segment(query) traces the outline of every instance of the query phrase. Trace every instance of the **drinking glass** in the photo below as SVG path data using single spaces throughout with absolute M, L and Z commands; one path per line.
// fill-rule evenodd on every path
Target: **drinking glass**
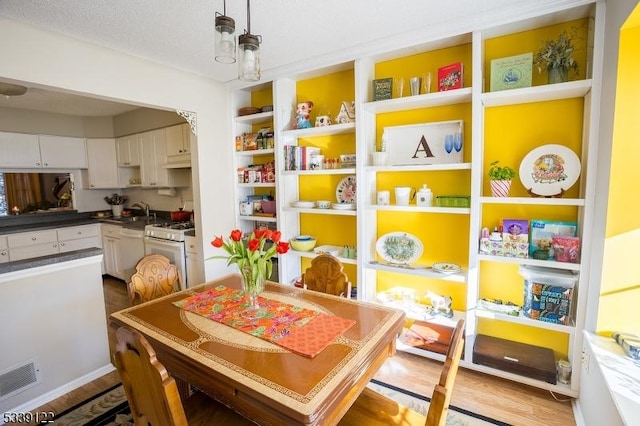
M 403 77 L 399 77 L 401 78 L 396 79 L 396 90 L 397 96 L 398 98 L 403 97 L 404 85 L 405 82 Z
M 423 79 L 423 93 L 431 93 L 432 76 L 431 72 L 428 72 L 424 74 Z

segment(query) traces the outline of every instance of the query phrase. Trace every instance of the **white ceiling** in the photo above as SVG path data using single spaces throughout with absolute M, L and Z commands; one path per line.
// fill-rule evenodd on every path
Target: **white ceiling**
M 437 0 L 327 0 L 311 2 L 296 0 L 254 0 L 251 4 L 251 32 L 262 36 L 262 68 L 264 77 L 273 78 L 296 69 L 304 69 L 304 64 L 318 62 L 331 63 L 330 59 L 349 60 L 358 52 L 375 51 L 377 46 L 393 45 L 393 40 L 411 33 L 423 33 L 435 28 L 442 32 L 470 20 L 486 21 L 493 16 L 503 16 L 507 10 L 532 8 L 530 0 L 469 0 L 447 1 Z M 217 63 L 213 58 L 214 22 L 215 12 L 223 12 L 223 0 L 0 0 L 0 15 L 50 31 L 64 34 L 158 63 L 188 71 L 230 84 L 237 80 L 237 66 Z M 79 100 L 68 94 L 62 98 L 52 97 L 48 102 L 44 90 L 32 97 L 30 90 L 22 99 L 13 98 L 8 102 L 0 102 L 0 106 L 37 109 L 71 114 L 94 115 L 110 115 L 125 111 L 116 104 L 107 105 L 102 102 L 72 107 Z M 228 0 L 227 15 L 235 19 L 237 35 L 246 29 L 246 2 L 242 0 Z M 537 0 L 537 5 L 559 3 L 564 0 Z

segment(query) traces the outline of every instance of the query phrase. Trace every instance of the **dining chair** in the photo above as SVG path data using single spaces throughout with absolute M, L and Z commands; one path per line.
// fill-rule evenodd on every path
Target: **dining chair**
M 173 293 L 181 288 L 181 278 L 178 270 L 176 266 L 170 263 L 168 258 L 159 254 L 151 254 L 142 258 L 136 265 L 136 271 L 132 276 L 128 286 L 128 292 L 130 301 L 133 306 L 159 297 Z
M 335 257 L 329 254 L 322 253 L 311 260 L 311 266 L 303 273 L 302 278 L 303 287 L 307 289 L 344 297 L 350 298 L 351 290 L 351 284 L 347 275 L 343 272 L 344 267 L 342 263 Z
M 134 330 L 121 326 L 116 332 L 117 344 L 114 358 L 129 404 L 133 420 L 136 426 L 143 426 L 232 425 L 253 425 L 254 423 L 215 400 L 208 397 L 200 391 L 196 391 L 184 401 L 181 400 L 176 382 L 169 374 L 163 365 L 157 360 L 155 351 L 143 335 Z
M 460 319 L 457 323 L 452 335 L 438 383 L 434 387 L 428 411 L 426 416 L 416 412 L 385 396 L 367 387 L 363 391 L 338 424 L 344 426 L 369 425 L 410 425 L 441 426 L 445 425 L 453 387 L 464 345 L 464 320 Z

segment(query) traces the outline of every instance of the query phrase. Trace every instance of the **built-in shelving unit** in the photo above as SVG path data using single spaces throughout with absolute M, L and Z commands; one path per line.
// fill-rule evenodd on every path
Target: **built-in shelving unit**
M 234 153 L 237 164 L 247 164 L 258 156 L 273 156 L 276 164 L 277 224 L 286 239 L 308 232 L 318 236 L 318 245 L 357 245 L 357 259 L 339 258 L 354 271 L 349 274 L 359 300 L 374 300 L 377 293 L 398 285 L 413 288 L 423 304 L 426 291 L 452 296 L 455 318 L 466 319 L 464 367 L 571 396 L 578 394 L 580 368 L 573 368 L 571 384 L 555 385 L 475 363 L 472 356 L 476 335 L 484 334 L 551 348 L 559 359 L 564 358 L 579 366 L 586 304 L 590 250 L 589 236 L 595 192 L 595 162 L 599 89 L 603 39 L 604 0 L 568 2 L 550 12 L 524 13 L 520 19 L 476 31 L 419 41 L 413 45 L 373 54 L 297 77 L 280 78 L 268 84 L 273 92 L 274 112 L 234 118 L 235 134 L 269 123 L 275 128 L 276 141 L 274 150 Z M 488 255 L 478 252 L 481 228 L 493 227 L 500 218 L 576 221 L 582 243 L 581 264 Z M 531 197 L 517 179 L 509 197 L 492 198 L 486 173 L 490 162 L 496 159 L 517 169 L 524 156 L 535 147 L 551 143 L 562 144 L 579 156 L 582 170 L 578 182 L 559 198 Z M 581 74 L 564 83 L 546 84 L 546 73 L 539 75 L 534 67 L 531 87 L 489 92 L 490 60 L 537 50 L 543 40 L 556 36 L 564 27 L 584 26 L 584 48 L 579 59 Z M 453 120 L 463 120 L 463 162 L 448 164 L 399 166 L 373 165 L 372 156 L 380 147 L 384 127 Z M 517 274 L 519 266 L 531 266 L 569 271 L 576 276 L 571 325 L 562 325 L 482 310 L 477 304 L 479 298 L 498 298 L 522 304 L 523 278 Z M 409 77 L 431 71 L 434 89 L 437 85 L 437 68 L 457 61 L 464 64 L 464 88 L 397 98 L 395 88 L 392 99 L 373 101 L 373 79 Z M 354 168 L 318 170 L 284 170 L 284 149 L 286 145 L 319 146 L 331 156 L 354 151 L 357 160 Z M 424 254 L 410 266 L 387 265 L 375 250 L 379 237 L 396 230 L 417 235 L 424 247 Z M 355 100 L 356 122 L 297 130 L 291 127 L 296 103 L 311 100 L 316 104 L 311 119 L 318 115 L 336 115 L 338 102 Z M 400 186 L 420 187 L 424 182 L 433 189 L 434 205 L 427 207 L 388 205 L 376 205 L 376 192 Z M 335 186 L 346 175 L 357 175 L 357 199 L 355 211 L 292 207 L 297 200 L 334 200 Z M 279 258 L 280 281 L 287 284 L 300 275 L 314 252 L 293 252 Z M 439 207 L 434 204 L 436 195 L 470 195 L 469 207 Z M 445 261 L 460 264 L 462 272 L 446 275 L 433 270 L 432 264 Z M 234 92 L 234 107 L 250 105 L 250 88 Z M 238 201 L 264 186 L 237 184 Z M 399 344 L 397 348 L 437 359 L 441 356 Z M 239 222 L 252 225 L 256 217 L 238 217 Z M 333 87 L 337 93 L 328 93 L 320 87 Z

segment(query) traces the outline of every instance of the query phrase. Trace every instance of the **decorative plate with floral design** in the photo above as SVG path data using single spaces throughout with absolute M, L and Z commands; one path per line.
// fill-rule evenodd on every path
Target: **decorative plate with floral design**
M 356 175 L 351 175 L 343 178 L 339 183 L 336 190 L 336 196 L 338 203 L 345 203 L 356 204 Z
M 376 245 L 376 250 L 381 257 L 387 262 L 395 264 L 410 264 L 419 258 L 423 252 L 423 246 L 420 240 L 415 236 L 411 234 L 402 232 L 392 232 L 384 235 L 377 240 Z
M 580 175 L 581 167 L 579 158 L 572 150 L 565 146 L 556 144 L 548 144 L 536 148 L 527 154 L 521 163 L 519 171 L 519 176 L 524 187 L 532 193 L 536 195 L 545 196 L 555 196 L 560 195 L 574 184 Z

